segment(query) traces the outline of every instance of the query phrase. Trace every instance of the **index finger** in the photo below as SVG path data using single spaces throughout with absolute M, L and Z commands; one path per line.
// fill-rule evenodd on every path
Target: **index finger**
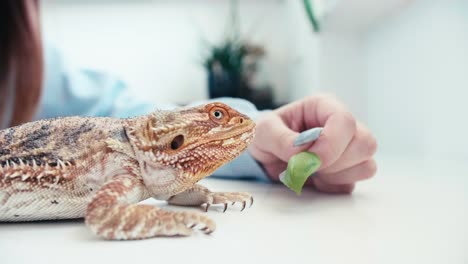
M 313 112 L 309 114 L 313 116 L 318 126 L 324 127 L 320 136 L 308 150 L 315 153 L 320 157 L 322 165 L 318 170 L 328 167 L 336 161 L 337 161 L 353 138 L 356 131 L 356 121 L 352 114 L 340 103 L 335 99 L 331 97 L 322 97 L 316 101 L 315 107 L 312 108 Z

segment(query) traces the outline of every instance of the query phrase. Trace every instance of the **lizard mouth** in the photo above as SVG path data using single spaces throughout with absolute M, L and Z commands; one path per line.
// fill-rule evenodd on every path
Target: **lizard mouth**
M 228 136 L 227 136 L 219 140 L 213 140 L 216 141 L 221 141 L 221 145 L 224 147 L 230 148 L 234 146 L 234 147 L 238 149 L 238 151 L 241 151 L 247 148 L 247 147 L 253 139 L 255 134 L 255 124 L 254 124 L 240 131 L 236 131 L 236 133 L 232 133 L 232 135 Z
M 256 125 L 255 124 L 252 120 L 246 120 L 241 126 L 237 126 L 230 131 L 228 131 L 222 135 L 220 136 L 214 137 L 209 141 L 226 140 L 227 140 L 231 138 L 236 138 L 243 137 L 245 135 L 248 137 L 250 134 L 252 138 L 253 137 L 255 130 Z
M 209 145 L 213 144 L 216 145 L 221 145 L 226 147 L 230 145 L 239 145 L 239 147 L 244 144 L 246 145 L 241 149 L 245 149 L 249 143 L 253 140 L 255 132 L 255 127 L 256 127 L 255 123 L 251 120 L 247 120 L 241 127 L 237 126 L 233 128 L 229 131 L 222 133 L 222 135 L 217 135 L 206 138 L 188 146 L 184 149 L 190 150 L 195 149 L 208 144 Z

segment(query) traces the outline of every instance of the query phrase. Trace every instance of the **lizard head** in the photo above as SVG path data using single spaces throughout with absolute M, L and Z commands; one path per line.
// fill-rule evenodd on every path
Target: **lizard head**
M 154 194 L 163 194 L 180 192 L 190 187 L 201 179 L 211 174 L 218 168 L 241 154 L 247 147 L 254 137 L 255 123 L 248 116 L 244 115 L 222 103 L 211 103 L 201 106 L 170 111 L 158 111 L 146 116 L 137 118 L 126 130 L 128 136 L 140 166 L 142 176 L 148 189 Z

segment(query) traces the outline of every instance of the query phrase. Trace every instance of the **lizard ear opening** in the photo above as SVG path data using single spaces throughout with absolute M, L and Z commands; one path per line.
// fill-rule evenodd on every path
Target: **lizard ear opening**
M 184 141 L 184 137 L 183 135 L 179 135 L 175 137 L 172 141 L 170 146 L 172 150 L 176 150 L 180 148 L 183 145 Z

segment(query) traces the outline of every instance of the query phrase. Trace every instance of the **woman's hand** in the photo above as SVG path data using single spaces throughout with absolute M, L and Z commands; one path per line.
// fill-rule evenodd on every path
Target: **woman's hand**
M 320 157 L 322 164 L 316 173 L 316 176 L 309 179 L 306 185 L 313 186 L 320 191 L 332 193 L 349 193 L 353 191 L 355 182 L 370 178 L 376 173 L 377 167 L 373 157 L 377 148 L 376 141 L 368 129 L 354 118 L 336 98 L 331 96 L 313 96 L 291 103 L 269 113 L 264 114 L 257 122 L 256 136 L 249 149 L 251 154 L 264 168 L 271 179 L 277 181 L 280 173 L 286 169 L 289 158 L 300 151 L 307 150 L 314 152 Z M 323 127 L 322 133 L 316 141 L 299 147 L 294 147 L 293 143 L 300 132 L 315 127 Z

